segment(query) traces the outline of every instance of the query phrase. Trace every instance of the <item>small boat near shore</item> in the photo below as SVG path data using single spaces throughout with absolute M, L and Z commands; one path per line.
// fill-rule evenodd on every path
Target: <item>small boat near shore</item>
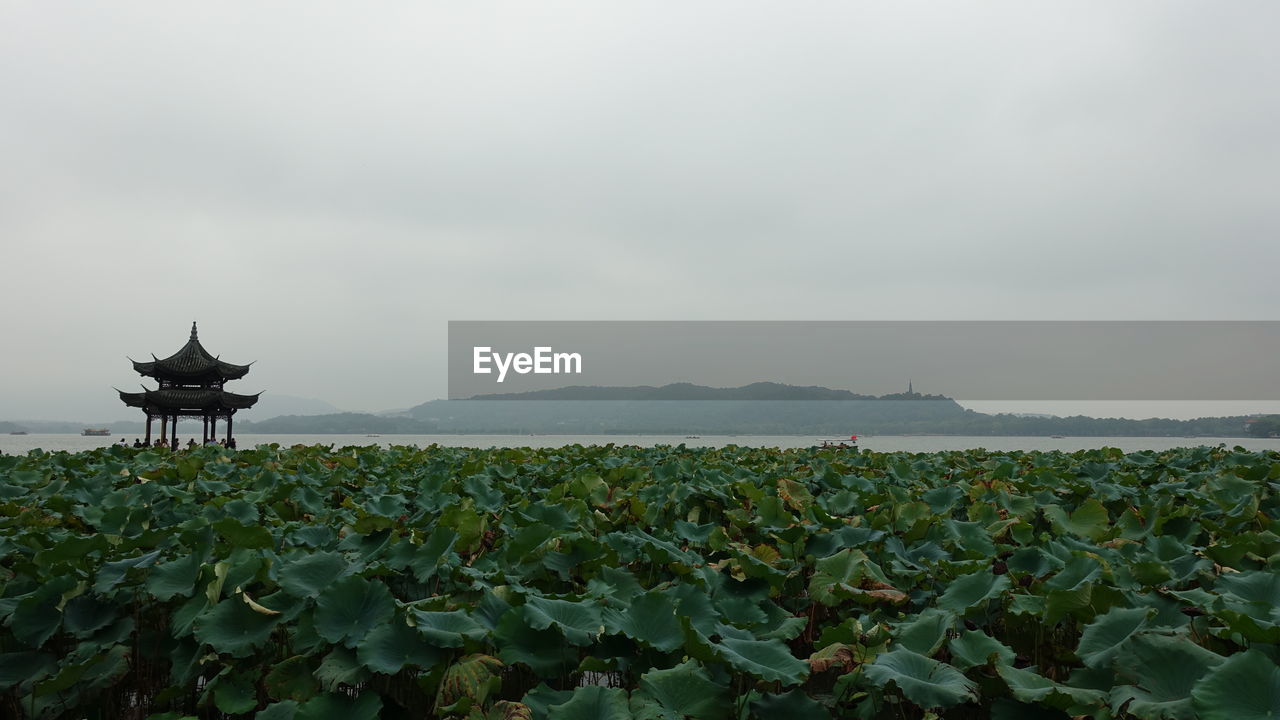
M 86 428 L 82 430 L 82 436 L 111 436 L 111 430 L 103 428 L 98 429 L 92 428 Z

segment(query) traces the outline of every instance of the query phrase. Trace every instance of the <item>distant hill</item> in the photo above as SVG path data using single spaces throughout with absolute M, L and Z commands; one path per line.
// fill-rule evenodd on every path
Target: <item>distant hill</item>
M 683 383 L 656 387 L 602 387 L 580 386 L 533 392 L 484 395 L 465 400 L 435 400 L 409 409 L 409 416 L 434 424 L 443 433 L 630 434 L 883 434 L 940 434 L 986 436 L 1050 435 L 1105 436 L 1193 436 L 1246 437 L 1245 418 L 1204 418 L 1193 420 L 1148 419 L 1144 420 L 1077 417 L 990 415 L 965 409 L 949 397 L 908 392 L 877 397 L 823 387 L 760 383 L 734 388 L 714 388 Z
M 473 396 L 470 400 L 498 401 L 513 400 L 559 400 L 582 401 L 586 400 L 667 401 L 838 401 L 901 400 L 954 402 L 949 398 L 939 395 L 924 395 L 917 393 L 902 393 L 880 397 L 818 386 L 795 386 L 770 382 L 759 382 L 744 386 L 731 388 L 718 388 L 685 383 L 677 383 L 660 386 L 577 386 L 519 393 L 498 393 Z
M 336 414 L 302 416 L 282 416 L 260 421 L 237 421 L 235 426 L 238 433 L 275 434 L 359 434 L 363 433 L 394 434 L 432 434 L 437 432 L 436 424 L 412 418 L 398 417 L 385 417 L 362 413 L 340 413 Z
M 483 395 L 464 400 L 436 400 L 409 409 L 409 416 L 435 424 L 443 432 L 472 433 L 669 434 L 700 433 L 711 434 L 844 434 L 897 431 L 906 432 L 963 417 L 966 411 L 950 398 L 909 393 L 884 398 L 816 386 L 799 386 L 762 382 L 734 388 L 718 388 L 682 383 L 660 386 L 611 387 L 577 386 L 532 392 Z

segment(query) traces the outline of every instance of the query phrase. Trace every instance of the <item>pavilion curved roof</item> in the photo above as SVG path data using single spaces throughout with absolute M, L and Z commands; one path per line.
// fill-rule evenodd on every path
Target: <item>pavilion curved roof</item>
M 176 412 L 187 411 L 232 410 L 251 408 L 257 401 L 261 393 L 246 395 L 213 389 L 189 388 L 165 388 L 156 390 L 145 390 L 141 392 L 126 392 L 117 390 L 122 400 L 127 406 Z
M 186 381 L 209 380 L 232 380 L 244 377 L 250 369 L 250 365 L 239 365 L 222 361 L 205 350 L 198 340 L 196 324 L 194 321 L 188 342 L 174 354 L 164 359 L 155 359 L 154 354 L 151 362 L 132 361 L 135 371 L 144 376 L 160 379 L 172 379 Z

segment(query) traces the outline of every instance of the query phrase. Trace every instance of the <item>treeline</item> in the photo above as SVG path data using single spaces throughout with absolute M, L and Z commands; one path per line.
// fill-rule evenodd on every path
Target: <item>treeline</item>
M 1006 414 L 992 415 L 966 410 L 951 400 L 900 402 L 870 401 L 759 401 L 755 402 L 607 401 L 461 401 L 433 401 L 409 410 L 413 417 L 432 423 L 443 433 L 564 434 L 737 434 L 764 435 L 933 434 L 1010 436 L 1065 435 L 1088 436 L 1184 436 L 1247 437 L 1245 417 L 1205 418 L 1190 420 L 1154 419 L 1137 420 L 1084 417 L 1030 417 Z
M 1259 418 L 1248 425 L 1248 431 L 1250 435 L 1257 437 L 1275 437 L 1280 436 L 1280 416 L 1272 415 Z

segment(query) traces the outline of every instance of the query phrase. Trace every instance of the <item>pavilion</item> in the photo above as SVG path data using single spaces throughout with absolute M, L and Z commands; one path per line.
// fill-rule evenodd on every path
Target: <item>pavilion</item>
M 140 375 L 155 379 L 158 389 L 134 393 L 116 390 L 127 406 L 141 408 L 147 416 L 146 443 L 151 444 L 152 419 L 160 418 L 160 439 L 170 443 L 177 443 L 176 425 L 179 417 L 202 418 L 204 425 L 202 443 L 216 439 L 218 418 L 226 418 L 226 443 L 232 445 L 232 424 L 235 411 L 251 408 L 262 394 L 242 395 L 223 390 L 225 382 L 245 377 L 251 365 L 238 365 L 222 361 L 205 350 L 198 340 L 196 325 L 193 321 L 189 341 L 174 354 L 164 359 L 153 358 L 151 362 L 130 361 Z

